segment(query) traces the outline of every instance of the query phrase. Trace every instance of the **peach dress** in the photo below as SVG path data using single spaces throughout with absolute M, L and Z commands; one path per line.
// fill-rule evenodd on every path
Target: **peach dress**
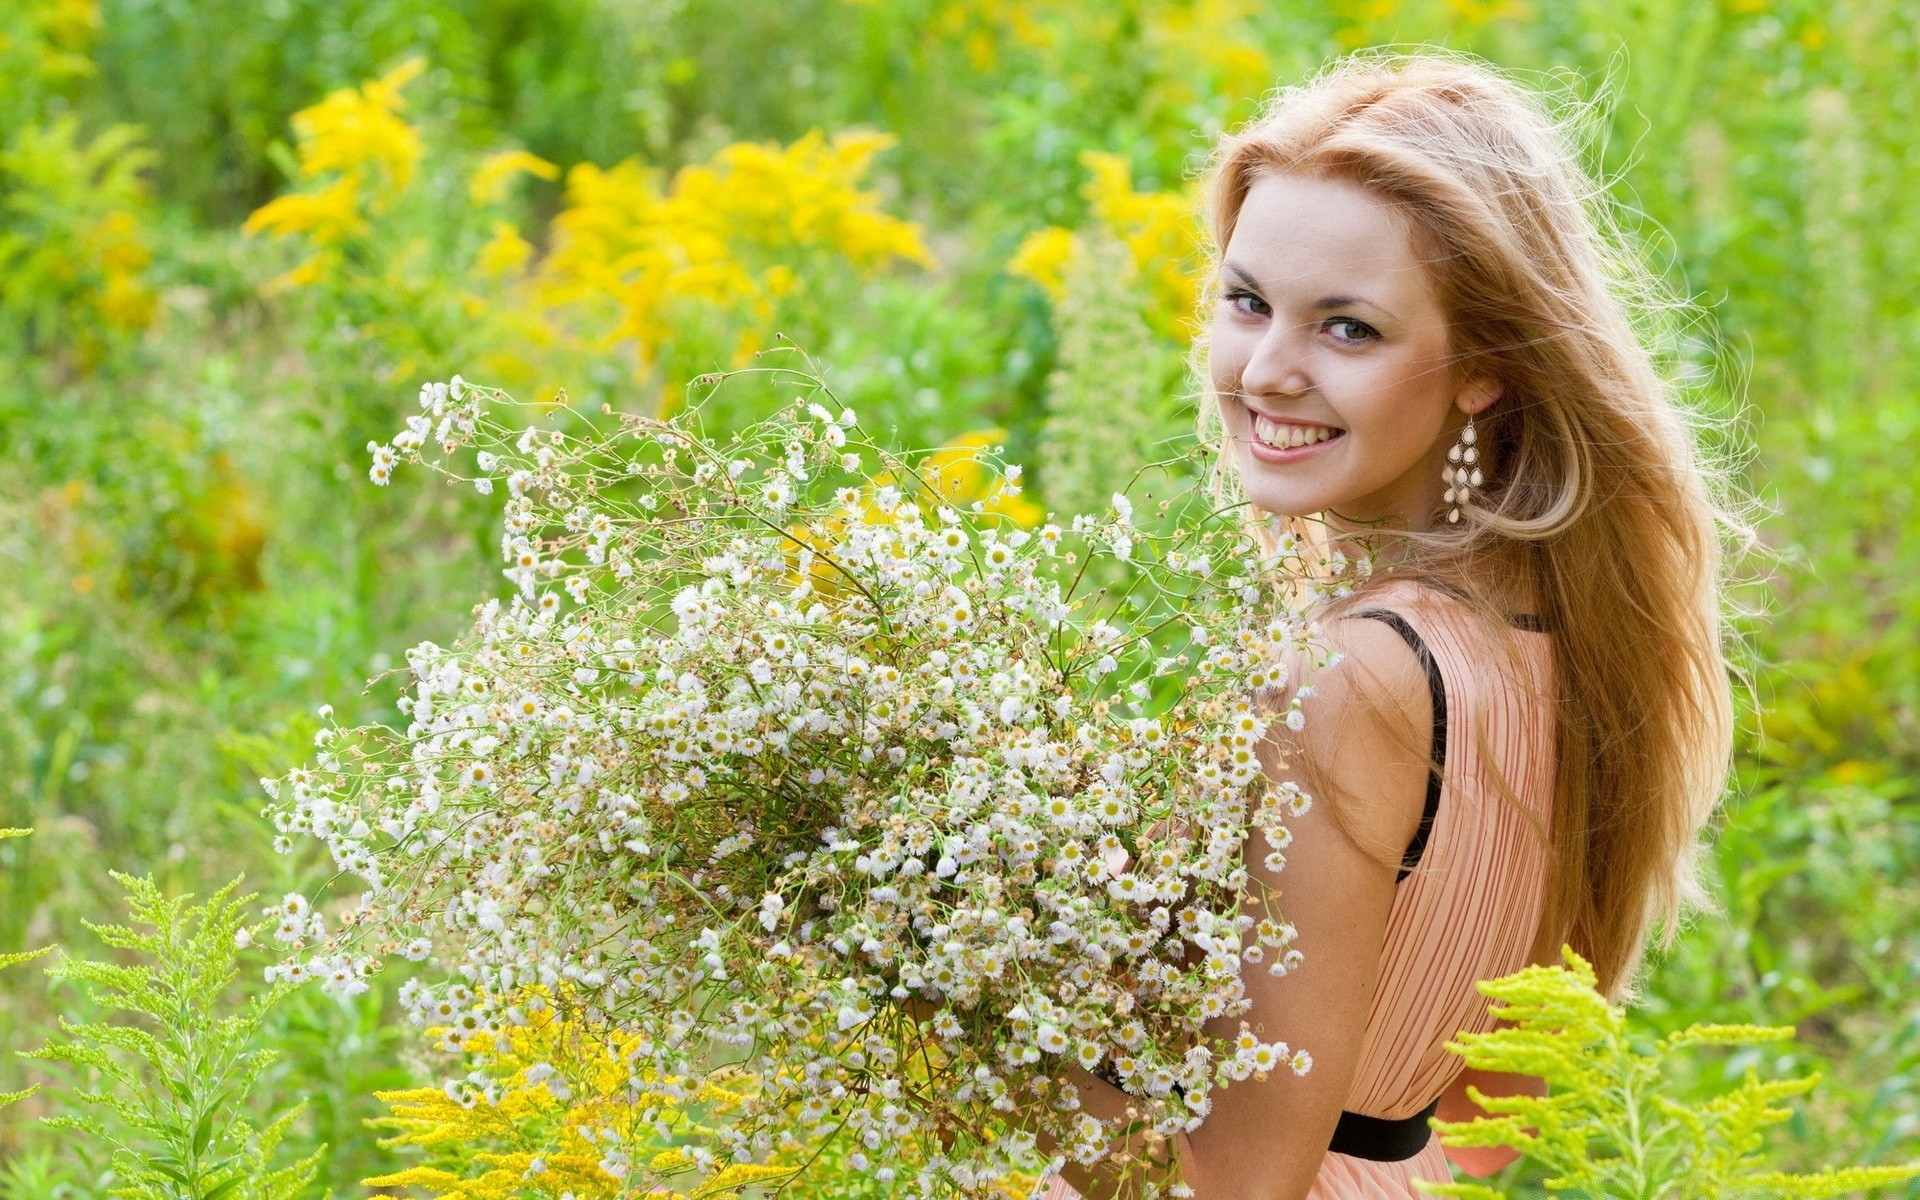
M 1429 796 L 1430 825 L 1416 865 L 1397 885 L 1355 1079 L 1346 1106 L 1348 1112 L 1386 1119 L 1412 1118 L 1449 1089 L 1464 1065 L 1444 1045 L 1460 1031 L 1488 1031 L 1494 1024 L 1474 983 L 1507 974 L 1527 965 L 1543 907 L 1548 854 L 1543 834 L 1551 813 L 1556 765 L 1552 639 L 1529 614 L 1515 615 L 1525 670 L 1520 681 L 1504 680 L 1484 665 L 1477 619 L 1455 597 L 1402 579 L 1385 584 L 1352 615 L 1377 615 L 1393 624 L 1426 665 L 1430 685 L 1444 698 L 1433 729 L 1445 778 Z M 1307 1200 L 1405 1200 L 1422 1196 L 1413 1180 L 1447 1181 L 1452 1173 L 1438 1141 L 1430 1136 L 1421 1150 L 1401 1161 L 1379 1161 L 1328 1151 Z M 1077 1190 L 1057 1176 L 1049 1180 L 1045 1200 L 1078 1200 Z M 1503 776 L 1520 803 L 1503 801 L 1495 779 Z M 1484 724 L 1485 748 L 1475 730 Z

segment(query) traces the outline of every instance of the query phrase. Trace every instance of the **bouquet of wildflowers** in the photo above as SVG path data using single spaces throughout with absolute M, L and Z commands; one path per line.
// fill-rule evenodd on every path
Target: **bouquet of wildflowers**
M 875 444 L 814 372 L 772 371 L 793 402 L 726 441 L 700 433 L 698 404 L 671 421 L 558 407 L 512 423 L 510 397 L 460 380 L 426 386 L 405 431 L 371 451 L 376 484 L 404 460 L 506 498 L 502 550 L 513 594 L 484 603 L 463 638 L 410 651 L 404 727 L 321 728 L 312 764 L 266 782 L 286 850 L 298 834 L 320 839 L 359 893 L 330 921 L 298 894 L 284 900 L 282 974 L 352 993 L 388 957 L 427 960 L 436 972 L 402 990 L 408 1008 L 456 1058 L 446 1093 L 464 1105 L 492 1104 L 536 1075 L 558 1098 L 587 1086 L 554 1064 L 502 1059 L 492 1044 L 554 1008 L 617 1051 L 649 1142 L 612 1127 L 569 1132 L 599 1157 L 576 1165 L 622 1195 L 792 1176 L 827 1142 L 853 1145 L 854 1163 L 921 1195 L 986 1195 L 1004 1173 L 1056 1153 L 1094 1163 L 1121 1129 L 1082 1111 L 1062 1064 L 1107 1071 L 1136 1099 L 1136 1126 L 1170 1134 L 1197 1125 L 1216 1086 L 1310 1060 L 1283 1045 L 1212 1037 L 1205 1023 L 1244 1011 L 1243 964 L 1283 973 L 1300 959 L 1273 904 L 1242 903 L 1248 853 L 1279 865 L 1307 796 L 1266 779 L 1253 749 L 1271 720 L 1299 721 L 1298 707 L 1258 702 L 1318 651 L 1312 627 L 1273 572 L 1325 579 L 1291 542 L 1263 557 L 1241 523 L 1197 503 L 1138 523 L 1124 494 L 1109 512 L 1023 529 L 984 503 L 960 504 L 912 457 Z M 671 1121 L 719 1071 L 736 1101 L 719 1131 L 677 1144 Z M 1018 490 L 1018 468 L 996 465 L 1002 496 Z

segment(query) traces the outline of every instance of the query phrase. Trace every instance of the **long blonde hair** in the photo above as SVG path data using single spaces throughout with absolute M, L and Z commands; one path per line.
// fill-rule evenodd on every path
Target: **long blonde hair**
M 1503 395 L 1476 417 L 1487 480 L 1459 524 L 1378 532 L 1397 553 L 1376 577 L 1430 580 L 1461 596 L 1491 629 L 1505 627 L 1489 568 L 1521 572 L 1537 597 L 1558 662 L 1557 773 L 1550 839 L 1552 864 L 1536 957 L 1566 941 L 1591 962 L 1609 995 L 1628 993 L 1652 928 L 1670 933 L 1700 893 L 1696 872 L 1698 837 L 1726 785 L 1733 730 L 1723 538 L 1751 547 L 1753 530 L 1737 506 L 1729 462 L 1713 462 L 1702 435 L 1714 424 L 1657 356 L 1692 309 L 1667 295 L 1611 219 L 1603 191 L 1581 166 L 1570 116 L 1555 116 L 1544 95 L 1465 55 L 1428 51 L 1354 55 L 1271 97 L 1258 116 L 1217 142 L 1206 177 L 1206 215 L 1214 251 L 1205 297 L 1217 294 L 1219 261 L 1252 183 L 1271 171 L 1341 179 L 1368 188 L 1404 211 L 1449 320 L 1449 369 L 1500 380 Z M 1217 448 L 1210 483 L 1223 504 L 1245 499 L 1235 456 L 1224 447 L 1201 334 L 1192 363 L 1207 392 L 1200 406 L 1200 440 Z M 1311 521 L 1287 519 L 1295 536 L 1326 543 Z M 1366 599 L 1367 584 L 1326 610 L 1331 617 Z

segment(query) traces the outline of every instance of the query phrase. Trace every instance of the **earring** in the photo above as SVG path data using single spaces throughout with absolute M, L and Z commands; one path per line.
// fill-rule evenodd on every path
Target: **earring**
M 1443 468 L 1442 479 L 1448 485 L 1442 500 L 1451 506 L 1447 516 L 1448 523 L 1456 523 L 1460 520 L 1461 508 L 1469 503 L 1470 489 L 1480 487 L 1484 479 L 1478 464 L 1479 455 L 1476 445 L 1477 435 L 1472 414 L 1462 429 L 1456 442 L 1447 453 L 1448 466 Z

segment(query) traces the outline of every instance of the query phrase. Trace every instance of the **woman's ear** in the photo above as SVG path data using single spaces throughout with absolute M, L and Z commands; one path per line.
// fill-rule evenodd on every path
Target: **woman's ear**
M 1503 392 L 1503 385 L 1497 380 L 1483 375 L 1468 381 L 1455 396 L 1455 405 L 1466 415 L 1475 415 L 1499 399 Z

